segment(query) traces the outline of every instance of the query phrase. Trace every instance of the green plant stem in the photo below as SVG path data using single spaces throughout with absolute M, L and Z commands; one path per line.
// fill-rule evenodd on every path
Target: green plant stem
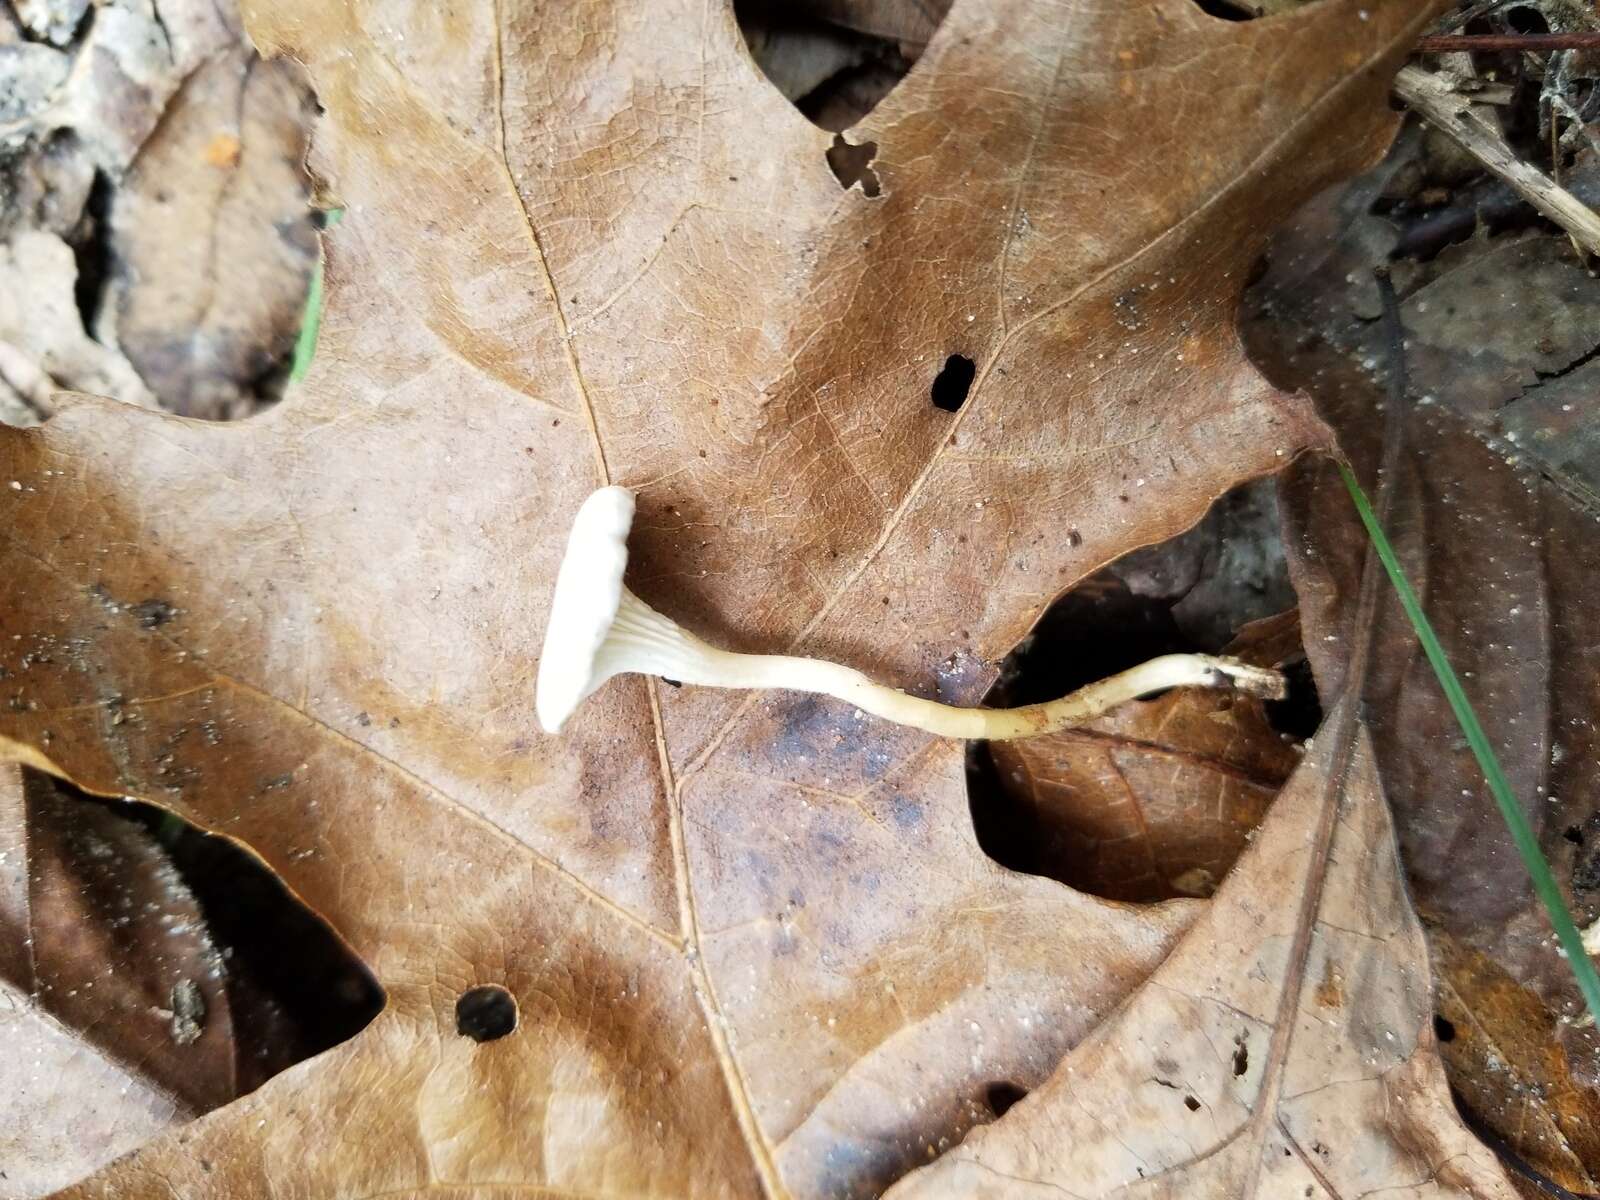
M 320 324 L 323 288 L 323 267 L 320 257 L 313 267 L 301 328 L 294 348 L 289 378 L 291 382 L 300 382 L 306 375 L 313 357 Z
M 323 305 L 324 281 L 323 257 L 319 237 L 319 253 L 312 271 L 300 330 L 294 347 L 289 374 L 290 382 L 301 382 L 308 372 L 315 352 Z M 333 227 L 342 218 L 343 209 L 336 208 L 325 211 L 323 218 L 323 228 Z
M 1517 803 L 1497 757 L 1360 484 L 1347 465 L 1339 463 L 1340 472 L 1370 538 L 1486 780 L 1539 897 L 1542 902 L 1592 1018 L 1600 1026 L 1600 980 L 1525 814 Z

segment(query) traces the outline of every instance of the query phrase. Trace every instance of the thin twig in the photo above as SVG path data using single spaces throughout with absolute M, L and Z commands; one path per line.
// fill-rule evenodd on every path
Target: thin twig
M 1516 34 L 1457 34 L 1427 35 L 1420 38 L 1414 47 L 1414 53 L 1437 53 L 1483 51 L 1526 51 L 1540 53 L 1568 50 L 1600 48 L 1600 32 L 1580 31 Z
M 1532 165 L 1517 158 L 1504 139 L 1467 96 L 1456 93 L 1447 79 L 1412 65 L 1401 69 L 1394 83 L 1394 93 L 1423 118 L 1449 136 L 1493 174 L 1502 179 L 1537 210 L 1569 233 L 1584 252 L 1600 256 L 1600 215 Z

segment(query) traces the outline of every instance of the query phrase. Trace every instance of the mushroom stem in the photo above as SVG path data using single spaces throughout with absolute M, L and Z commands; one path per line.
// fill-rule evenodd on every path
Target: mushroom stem
M 709 645 L 639 599 L 623 583 L 627 560 L 626 539 L 636 507 L 632 491 L 610 485 L 591 493 L 577 512 L 557 576 L 538 674 L 535 708 L 543 729 L 556 734 L 582 701 L 617 674 L 638 673 L 709 687 L 790 689 L 830 695 L 881 718 L 951 738 L 1001 740 L 1044 734 L 1088 720 L 1131 698 L 1178 686 L 1231 687 L 1260 696 L 1281 697 L 1286 686 L 1280 673 L 1226 658 L 1189 654 L 1165 655 L 1050 702 L 1011 709 L 959 708 L 915 697 L 878 683 L 849 667 L 810 658 L 725 652 Z
M 595 661 L 602 677 L 633 671 L 659 675 L 688 684 L 724 688 L 788 689 L 829 695 L 880 718 L 955 739 L 1007 740 L 1052 732 L 1085 722 L 1132 698 L 1178 686 L 1232 687 L 1251 694 L 1282 698 L 1285 683 L 1280 673 L 1223 657 L 1194 654 L 1163 655 L 1052 701 L 1008 709 L 964 708 L 923 699 L 873 681 L 858 670 L 813 658 L 728 652 L 707 644 L 624 589 L 617 615 Z

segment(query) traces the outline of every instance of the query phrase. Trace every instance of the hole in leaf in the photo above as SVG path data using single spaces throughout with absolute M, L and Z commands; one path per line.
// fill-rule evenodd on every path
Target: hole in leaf
M 916 63 L 949 8 L 950 0 L 936 0 L 902 5 L 795 5 L 776 0 L 735 0 L 734 12 L 754 61 L 777 89 L 813 123 L 834 133 L 854 126 L 882 100 Z
M 877 198 L 881 192 L 880 181 L 870 165 L 877 152 L 877 142 L 869 141 L 856 145 L 847 142 L 841 134 L 836 133 L 832 144 L 826 153 L 827 162 L 843 189 L 848 190 L 859 182 L 864 195 L 870 198 Z
M 1580 846 L 1584 844 L 1584 838 L 1580 829 L 1575 824 L 1567 827 L 1562 836 L 1566 840 L 1576 845 Z
M 1240 22 L 1252 20 L 1263 15 L 1266 11 L 1266 5 L 1258 0 L 1191 0 L 1197 8 L 1212 17 L 1231 22 Z
M 384 1008 L 384 992 L 364 963 L 351 952 L 326 921 L 303 905 L 261 860 L 228 839 L 208 834 L 168 811 L 138 802 L 117 805 L 153 833 L 200 902 L 211 934 L 225 949 L 242 1001 L 258 1007 L 264 1028 L 281 1014 L 290 1027 L 271 1030 L 273 1036 L 283 1038 L 283 1053 L 291 1055 L 273 1073 L 355 1036 Z
M 984 1091 L 984 1103 L 997 1119 L 1001 1117 L 1028 1094 L 1027 1089 L 1011 1081 L 996 1081 L 989 1084 Z
M 93 270 L 80 272 L 80 306 L 108 326 L 114 322 L 117 345 L 160 408 L 182 416 L 208 420 L 244 419 L 277 402 L 284 393 L 319 244 L 309 201 L 314 183 L 303 169 L 316 103 L 305 72 L 286 57 L 251 63 L 248 108 L 270 103 L 278 145 L 274 153 L 261 152 L 244 111 L 235 115 L 245 126 L 230 132 L 216 121 L 216 74 L 208 69 L 186 74 L 165 104 L 166 119 L 145 139 L 137 157 L 107 190 L 109 212 L 99 212 L 92 193 L 83 222 L 94 237 L 79 246 L 79 262 L 100 260 L 100 285 Z M 203 163 L 220 191 L 204 222 L 185 220 L 194 205 L 171 163 Z
M 325 921 L 300 903 L 264 863 L 233 841 L 203 832 L 167 810 L 136 801 L 108 802 L 28 770 L 19 776 L 25 837 L 0 827 L 0 843 L 15 844 L 27 861 L 28 927 L 33 953 L 24 964 L 7 962 L 0 946 L 0 972 L 79 1036 L 203 1113 L 249 1092 L 283 1070 L 354 1036 L 382 1010 L 385 995 L 369 971 Z
M 1280 667 L 1288 683 L 1287 696 L 1281 700 L 1266 700 L 1263 705 L 1268 720 L 1273 728 L 1297 741 L 1304 741 L 1312 736 L 1321 723 L 1323 712 L 1317 687 L 1308 660 L 1302 656 Z
M 1247 1072 L 1249 1065 L 1249 1054 L 1247 1044 L 1241 1039 L 1237 1044 L 1232 1059 L 1232 1070 L 1235 1077 L 1243 1076 Z
M 1187 1109 L 1192 1112 L 1198 1111 L 1201 1107 L 1201 1103 L 1193 1094 L 1189 1094 L 1184 1097 L 1184 1104 Z
M 1180 689 L 1123 706 L 1082 727 L 1015 742 L 971 744 L 968 763 L 969 801 L 978 842 L 993 859 L 1010 869 L 1047 876 L 1086 892 L 1134 903 L 1210 895 L 1231 867 L 1287 776 L 1299 764 L 1299 730 L 1313 730 L 1321 717 L 1307 670 L 1298 694 L 1292 688 L 1279 724 L 1257 699 L 1222 690 Z M 1165 653 L 1228 651 L 1265 665 L 1288 666 L 1304 659 L 1278 532 L 1275 485 L 1269 480 L 1249 484 L 1222 498 L 1195 528 L 1169 541 L 1125 556 L 1058 599 L 1005 662 L 985 703 L 1001 708 L 1046 701 Z M 1217 797 L 1202 815 L 1180 799 L 1197 793 Z M 1077 549 L 1065 531 L 1063 545 Z
M 976 368 L 973 360 L 961 354 L 952 354 L 947 358 L 943 367 L 934 380 L 931 389 L 931 399 L 934 406 L 941 410 L 953 413 L 959 411 L 966 399 L 975 378 Z
M 1453 1023 L 1441 1014 L 1436 1013 L 1433 1018 L 1433 1027 L 1437 1040 L 1441 1043 L 1450 1043 L 1456 1038 L 1456 1030 Z
M 516 1000 L 503 986 L 490 984 L 473 987 L 462 993 L 456 1004 L 457 1033 L 481 1043 L 496 1040 L 509 1034 L 516 1028 L 518 1016 Z

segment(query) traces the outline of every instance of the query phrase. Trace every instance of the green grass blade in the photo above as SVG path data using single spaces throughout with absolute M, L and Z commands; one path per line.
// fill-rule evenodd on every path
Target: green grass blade
M 315 352 L 323 305 L 324 271 L 319 238 L 319 254 L 312 272 L 300 330 L 294 348 L 289 375 L 290 382 L 300 382 L 308 372 Z M 343 209 L 334 208 L 326 211 L 323 220 L 324 229 L 337 224 L 343 213 Z
M 1339 470 L 1376 551 L 1494 797 L 1539 898 L 1543 904 L 1592 1018 L 1600 1024 L 1600 980 L 1528 820 L 1516 801 L 1496 755 L 1361 486 L 1350 469 L 1341 462 Z
M 294 348 L 289 377 L 291 382 L 300 382 L 305 377 L 313 357 L 319 329 L 323 295 L 323 266 L 320 258 L 313 268 L 301 327 Z

